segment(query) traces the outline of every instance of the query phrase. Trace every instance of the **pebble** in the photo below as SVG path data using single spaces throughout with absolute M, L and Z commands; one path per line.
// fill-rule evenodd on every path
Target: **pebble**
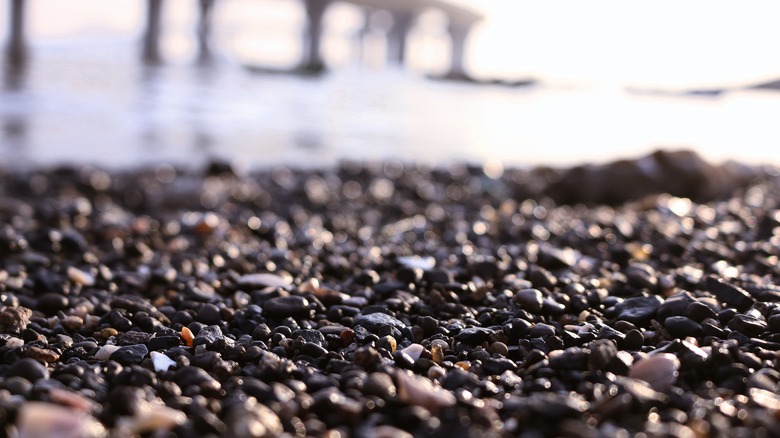
M 406 328 L 406 325 L 401 321 L 391 316 L 384 313 L 371 313 L 366 315 L 360 315 L 354 319 L 354 326 L 359 326 L 364 328 L 373 333 L 377 333 L 382 326 L 390 326 L 400 330 Z
M 780 337 L 780 266 L 775 262 L 780 180 L 764 168 L 713 166 L 688 153 L 659 152 L 645 158 L 580 169 L 517 169 L 462 165 L 436 169 L 403 163 L 347 163 L 321 170 L 278 167 L 245 175 L 225 165 L 210 166 L 207 175 L 160 165 L 157 169 L 107 173 L 90 167 L 0 171 L 0 248 L 6 256 L 0 270 L 0 417 L 7 434 L 19 434 L 22 410 L 37 403 L 69 411 L 64 429 L 94 424 L 98 436 L 634 436 L 768 436 L 777 429 Z M 763 176 L 748 188 L 749 175 Z M 564 188 L 577 175 L 588 177 Z M 556 204 L 568 196 L 572 205 Z
M 16 376 L 24 378 L 31 382 L 36 382 L 36 381 L 49 378 L 49 372 L 47 368 L 38 361 L 30 358 L 23 358 L 15 361 L 7 370 L 5 376 L 8 377 Z
M 517 292 L 514 296 L 514 301 L 522 308 L 532 313 L 538 313 L 542 310 L 544 295 L 537 289 L 526 289 Z
M 147 356 L 149 352 L 147 347 L 141 343 L 136 345 L 124 346 L 120 347 L 110 354 L 109 359 L 113 360 L 123 365 L 138 364 Z
M 660 297 L 653 295 L 648 296 L 641 296 L 627 299 L 617 304 L 612 308 L 612 312 L 617 319 L 625 320 L 639 326 L 647 324 L 654 316 L 663 303 L 663 301 Z
M 397 371 L 395 374 L 398 398 L 402 402 L 424 407 L 430 410 L 436 410 L 443 408 L 454 406 L 457 401 L 455 397 L 452 393 L 434 385 L 427 379 L 414 375 L 410 375 L 402 371 Z
M 714 277 L 707 277 L 705 281 L 705 287 L 716 296 L 719 300 L 737 308 L 737 310 L 742 311 L 746 310 L 752 306 L 755 302 L 748 292 L 738 287 L 734 286 Z
M 433 257 L 411 256 L 403 256 L 397 258 L 398 263 L 408 268 L 413 268 L 420 269 L 426 271 L 434 268 L 436 263 L 435 259 Z
M 25 329 L 29 323 L 30 318 L 32 315 L 32 310 L 24 307 L 14 307 L 4 306 L 0 308 L 0 332 L 5 333 L 19 333 Z
M 95 285 L 95 277 L 91 274 L 71 266 L 67 268 L 66 274 L 69 280 L 74 283 L 79 285 L 84 286 L 90 287 Z
M 102 438 L 109 436 L 105 427 L 93 417 L 85 412 L 44 402 L 28 402 L 21 406 L 17 415 L 16 426 L 19 436 L 24 438 L 53 437 Z
M 153 366 L 156 372 L 162 372 L 167 371 L 171 367 L 177 365 L 176 361 L 172 360 L 166 355 L 159 352 L 153 351 L 149 354 L 152 360 Z
M 672 336 L 683 339 L 687 337 L 700 335 L 702 331 L 702 327 L 692 319 L 684 316 L 673 316 L 665 319 L 664 326 Z
M 679 375 L 680 363 L 679 359 L 674 355 L 667 353 L 660 353 L 639 361 L 633 364 L 629 371 L 628 376 L 648 383 L 653 388 L 659 391 L 664 392 L 668 391 L 677 380 Z
M 268 273 L 256 273 L 254 274 L 248 274 L 241 276 L 238 280 L 238 284 L 243 287 L 258 288 L 269 287 L 282 288 L 286 288 L 292 285 L 292 278 L 288 276 L 284 276 Z
M 99 349 L 95 354 L 95 359 L 100 360 L 108 360 L 113 353 L 117 351 L 121 347 L 114 345 L 106 344 Z
M 309 302 L 306 298 L 299 296 L 284 296 L 272 298 L 265 302 L 262 307 L 264 313 L 271 317 L 279 318 L 294 317 L 306 317 L 309 313 Z

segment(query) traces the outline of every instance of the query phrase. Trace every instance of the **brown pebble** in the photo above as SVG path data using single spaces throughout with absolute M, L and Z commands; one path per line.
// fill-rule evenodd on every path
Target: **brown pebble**
M 71 330 L 77 330 L 83 327 L 84 321 L 81 317 L 72 315 L 64 318 L 60 321 L 61 325 L 66 329 Z
M 507 356 L 508 354 L 508 349 L 507 345 L 502 342 L 495 342 L 490 345 L 489 350 L 490 354 L 498 354 L 502 356 Z
M 44 349 L 38 347 L 29 347 L 25 353 L 27 357 L 44 362 L 49 363 L 55 362 L 59 359 L 60 355 L 50 350 Z
M 98 337 L 102 338 L 102 339 L 106 340 L 114 336 L 118 335 L 118 331 L 116 329 L 112 328 L 107 328 L 100 330 L 98 333 Z

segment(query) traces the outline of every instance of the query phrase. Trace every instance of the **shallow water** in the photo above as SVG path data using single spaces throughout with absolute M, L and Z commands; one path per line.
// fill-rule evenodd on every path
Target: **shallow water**
M 720 97 L 674 97 L 631 94 L 615 85 L 545 81 L 530 87 L 515 88 L 435 82 L 409 72 L 351 67 L 339 68 L 320 78 L 251 73 L 234 61 L 220 60 L 208 67 L 182 63 L 151 67 L 137 62 L 137 42 L 132 38 L 38 44 L 23 71 L 5 68 L 0 103 L 0 158 L 9 165 L 33 165 L 75 162 L 118 168 L 161 162 L 198 166 L 212 157 L 241 161 L 254 168 L 283 163 L 299 166 L 324 166 L 342 159 L 396 159 L 434 163 L 498 160 L 507 165 L 551 164 L 560 165 L 638 155 L 659 147 L 693 148 L 714 161 L 731 158 L 754 162 L 777 162 L 775 151 L 780 142 L 780 127 L 773 118 L 780 112 L 780 92 L 739 92 Z

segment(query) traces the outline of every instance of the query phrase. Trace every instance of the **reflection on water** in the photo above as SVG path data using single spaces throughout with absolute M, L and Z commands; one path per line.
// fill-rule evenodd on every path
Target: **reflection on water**
M 198 167 L 211 157 L 241 160 L 255 167 L 283 163 L 304 166 L 323 166 L 345 158 L 366 159 L 396 158 L 434 163 L 496 159 L 515 165 L 542 163 L 567 164 L 582 161 L 604 161 L 619 156 L 639 154 L 660 146 L 691 147 L 714 159 L 736 158 L 754 161 L 776 161 L 772 152 L 780 142 L 780 128 L 772 117 L 780 111 L 780 97 L 772 93 L 739 93 L 719 99 L 636 96 L 614 89 L 588 85 L 544 83 L 522 89 L 434 82 L 395 69 L 378 72 L 355 67 L 338 69 L 321 78 L 254 74 L 231 62 L 185 65 L 137 63 L 137 43 L 130 39 L 99 42 L 93 40 L 36 46 L 32 58 L 26 63 L 4 63 L 0 104 L 0 159 L 5 163 L 28 165 L 78 161 L 113 167 L 130 167 L 162 161 Z

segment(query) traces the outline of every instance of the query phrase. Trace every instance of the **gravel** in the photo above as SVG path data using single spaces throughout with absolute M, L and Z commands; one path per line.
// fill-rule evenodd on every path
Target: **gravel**
M 222 164 L 203 174 L 163 167 L 112 173 L 89 167 L 0 172 L 0 436 L 486 436 L 748 436 L 774 436 L 780 428 L 780 181 L 775 169 L 708 165 L 689 153 L 658 153 L 637 160 L 575 169 L 505 169 L 500 176 L 476 166 L 427 167 L 397 163 L 350 163 L 326 170 L 269 169 L 243 175 Z M 655 169 L 661 173 L 640 175 L 633 185 L 625 169 Z

